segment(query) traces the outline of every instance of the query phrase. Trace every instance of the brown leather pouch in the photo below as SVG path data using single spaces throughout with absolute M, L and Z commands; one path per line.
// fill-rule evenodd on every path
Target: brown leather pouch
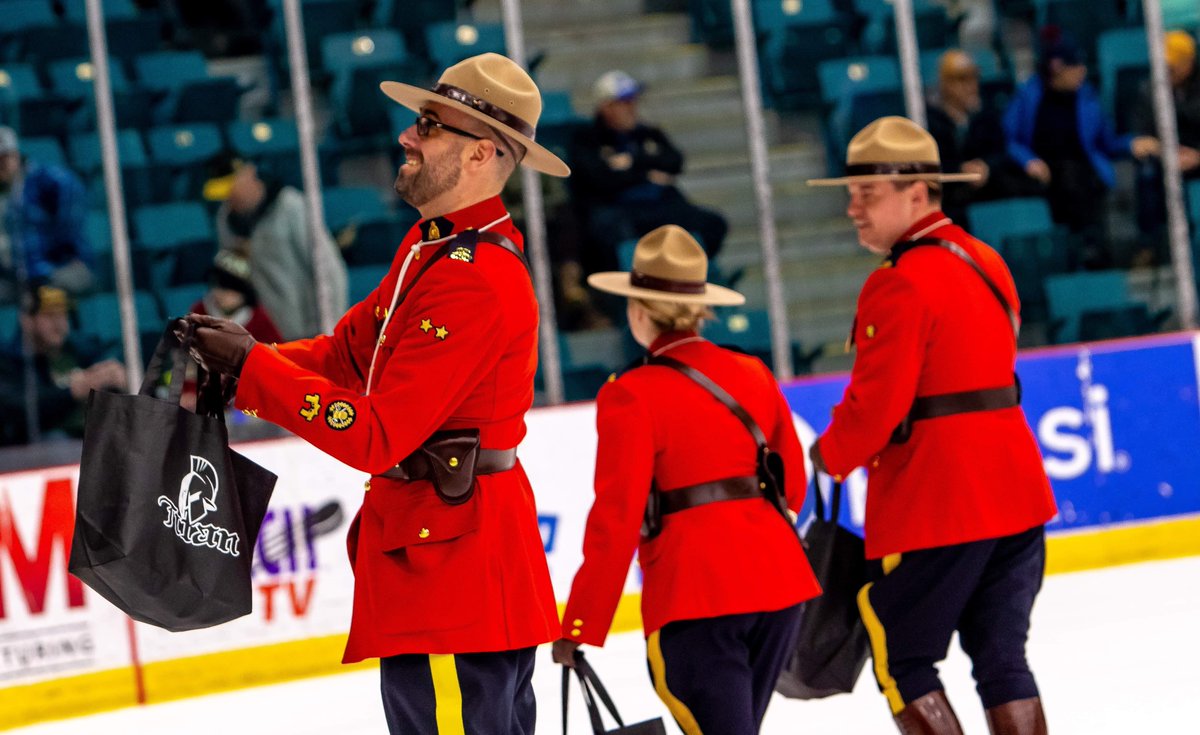
M 474 492 L 475 471 L 480 445 L 480 431 L 476 429 L 445 430 L 436 433 L 418 449 L 418 453 L 427 461 L 429 468 L 428 477 L 440 499 L 449 505 L 457 505 L 468 501 Z

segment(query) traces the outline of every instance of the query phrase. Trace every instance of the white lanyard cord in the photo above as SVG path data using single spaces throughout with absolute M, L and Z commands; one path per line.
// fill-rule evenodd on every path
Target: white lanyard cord
M 933 223 L 927 227 L 916 233 L 912 237 L 908 238 L 910 242 L 920 239 L 935 230 L 941 227 L 952 223 L 951 218 L 945 217 Z
M 392 317 L 410 265 L 415 256 L 426 246 L 442 244 L 456 237 L 462 233 L 456 233 L 438 239 L 413 243 L 404 261 L 395 286 L 389 308 L 385 312 L 384 321 L 379 333 L 380 337 L 376 341 L 369 370 L 364 396 L 369 395 L 373 380 L 373 375 L 379 349 L 382 343 L 382 337 L 385 333 Z M 486 231 L 511 217 L 507 212 L 505 215 L 484 226 L 477 229 L 481 232 Z

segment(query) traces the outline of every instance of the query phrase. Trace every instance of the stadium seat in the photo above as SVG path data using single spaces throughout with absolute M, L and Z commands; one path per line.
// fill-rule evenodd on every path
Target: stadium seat
M 24 136 L 42 136 L 59 135 L 66 128 L 71 101 L 58 95 L 49 93 L 43 88 L 32 63 L 0 63 L 0 119 Z
M 302 0 L 300 5 L 305 36 L 305 46 L 310 75 L 316 83 L 323 82 L 327 71 L 323 66 L 322 40 L 332 34 L 352 32 L 358 24 L 359 3 L 342 0 Z M 267 50 L 276 71 L 286 81 L 289 64 L 284 20 L 281 0 L 268 0 L 268 5 L 274 12 L 267 39 Z
M 1003 253 L 1003 241 L 1012 236 L 1017 236 L 1041 234 L 1055 231 L 1048 204 L 1045 199 L 1034 197 L 1028 198 L 1014 198 L 975 203 L 968 206 L 967 212 L 970 228 L 973 235 Z
M 254 162 L 262 171 L 272 174 L 287 184 L 302 188 L 297 122 L 287 118 L 273 118 L 250 121 L 234 121 L 227 126 L 227 134 L 231 149 L 238 157 Z
M 1153 333 L 1159 330 L 1170 311 L 1166 310 L 1152 314 L 1145 303 L 1132 303 L 1123 306 L 1096 310 L 1086 310 L 1080 315 L 1079 338 L 1084 342 L 1131 337 Z
M 347 271 L 348 277 L 348 289 L 349 301 L 352 305 L 362 301 L 376 289 L 387 274 L 389 267 L 385 265 L 369 265 L 365 266 L 348 267 Z
M 864 17 L 866 25 L 862 32 L 860 43 L 865 52 L 876 54 L 895 54 L 897 49 L 894 14 L 891 0 L 854 0 L 857 12 Z M 918 48 L 941 48 L 946 46 L 951 39 L 951 24 L 946 14 L 944 6 L 932 0 L 913 0 L 912 4 Z
M 112 55 L 125 59 L 157 50 L 161 42 L 161 20 L 157 13 L 151 10 L 139 10 L 132 0 L 104 0 L 102 6 L 105 22 L 106 45 Z M 62 0 L 65 18 L 68 23 L 86 27 L 86 0 Z
M 499 24 L 478 24 L 447 22 L 431 24 L 426 30 L 428 49 L 434 66 L 438 69 L 444 69 L 469 57 L 487 52 L 506 54 L 506 47 L 503 26 Z
M 141 137 L 136 130 L 118 130 L 116 134 L 117 151 L 122 177 L 124 196 L 128 206 L 135 206 L 152 201 L 154 193 L 146 150 Z M 89 202 L 94 206 L 103 206 L 106 201 L 106 192 L 104 187 L 102 151 L 98 132 L 84 132 L 71 135 L 66 143 L 70 166 L 88 186 Z
M 1070 343 L 1080 341 L 1081 316 L 1086 312 L 1126 308 L 1135 303 L 1129 296 L 1126 272 L 1118 270 L 1109 270 L 1055 275 L 1047 278 L 1045 286 L 1048 301 L 1052 341 L 1056 343 Z
M 93 84 L 94 71 L 90 58 L 61 59 L 48 64 L 48 74 L 53 92 L 79 104 L 68 123 L 71 130 L 89 130 L 95 128 L 95 110 Z M 152 122 L 153 96 L 151 91 L 133 85 L 126 74 L 124 67 L 117 58 L 110 56 L 108 70 L 114 105 L 114 112 L 119 128 L 144 128 Z
M 161 123 L 215 122 L 221 123 L 238 118 L 241 95 L 246 91 L 235 77 L 210 77 L 204 57 L 197 51 L 162 51 L 139 56 L 132 62 L 142 85 L 153 90 L 161 99 L 155 110 L 155 119 Z
M 822 103 L 828 107 L 832 107 L 840 100 L 852 95 L 866 91 L 893 90 L 901 88 L 901 80 L 899 67 L 895 58 L 886 56 L 865 56 L 830 60 L 819 63 L 817 72 Z
M 588 123 L 588 119 L 575 113 L 569 92 L 561 90 L 543 90 L 542 97 L 543 103 L 542 114 L 538 121 L 537 134 L 538 142 L 566 160 L 570 141 L 574 133 L 580 126 Z
M 455 21 L 457 16 L 458 6 L 468 4 L 459 0 L 379 0 L 375 5 L 371 22 L 375 27 L 400 29 L 412 54 L 424 59 L 429 59 L 428 47 L 424 32 L 425 28 L 435 23 Z
M 51 165 L 68 166 L 67 160 L 62 146 L 56 137 L 45 136 L 47 137 L 21 137 L 20 142 L 20 153 L 31 162 Z
M 185 285 L 170 287 L 160 293 L 160 300 L 164 317 L 168 319 L 185 315 L 190 312 L 192 306 L 204 296 L 208 289 L 207 285 L 203 283 Z
M 1071 239 L 1054 226 L 1046 200 L 1039 198 L 1014 198 L 971 204 L 966 210 L 972 234 L 998 251 L 1006 262 L 1013 276 L 1022 305 L 1022 318 L 1028 322 L 1041 322 L 1047 318 L 1045 284 L 1046 277 L 1068 271 L 1071 266 Z
M 809 0 L 803 3 L 792 0 L 769 0 L 754 4 L 755 26 L 760 37 L 765 37 L 760 58 L 766 102 L 772 106 L 784 109 L 795 109 L 816 104 L 820 98 L 820 88 L 817 79 L 817 67 L 822 62 L 843 56 L 851 45 L 854 19 L 851 15 L 837 11 L 830 0 Z
M 1066 29 L 1077 43 L 1081 45 L 1089 63 L 1097 58 L 1097 42 L 1101 34 L 1108 30 L 1120 28 L 1126 25 L 1124 15 L 1119 11 L 1120 0 L 1035 0 L 1035 28 L 1043 28 L 1051 25 Z
M 204 183 L 208 175 L 208 164 L 215 156 L 225 151 L 225 145 L 219 130 L 212 122 L 154 127 L 147 132 L 147 142 L 160 198 L 156 201 L 197 201 L 201 195 Z
M 16 304 L 4 303 L 0 305 L 0 348 L 8 349 L 15 345 L 19 329 L 19 310 Z
M 382 197 L 380 190 L 372 187 L 331 187 L 323 190 L 322 195 L 326 224 L 330 231 L 336 233 L 358 221 L 369 218 L 384 216 L 388 213 L 388 208 Z
M 376 30 L 330 35 L 322 41 L 322 50 L 325 66 L 333 78 L 330 94 L 330 105 L 336 137 L 343 143 L 349 141 L 369 149 L 391 144 L 389 109 L 396 106 L 378 91 L 380 82 L 388 80 L 401 80 L 424 84 L 426 71 L 425 63 L 410 57 L 400 34 L 390 30 Z
M 114 293 L 98 293 L 81 299 L 78 303 L 79 324 L 78 333 L 88 335 L 98 340 L 111 355 L 119 353 L 122 342 L 121 318 L 118 296 Z M 158 336 L 165 326 L 165 321 L 153 296 L 148 291 L 134 291 L 134 305 L 139 334 Z M 143 360 L 149 359 L 149 355 L 144 353 Z
M 84 224 L 84 236 L 91 247 L 95 264 L 93 271 L 96 279 L 95 289 L 99 291 L 112 291 L 116 289 L 114 266 L 112 252 L 112 236 L 108 214 L 103 210 L 91 209 L 86 214 Z M 135 283 L 138 279 L 136 275 L 137 265 L 135 262 Z
M 1097 41 L 1100 93 L 1104 109 L 1114 124 L 1118 133 L 1129 132 L 1140 85 L 1149 75 L 1149 54 L 1144 27 L 1111 30 L 1103 32 Z
M 0 18 L 0 48 L 5 59 L 16 59 L 21 57 L 25 48 L 23 41 L 24 35 L 37 28 L 52 28 L 58 26 L 58 20 L 54 14 L 50 3 L 46 0 L 5 0 Z
M 721 310 L 716 319 L 706 324 L 703 332 L 704 336 L 715 344 L 734 347 L 741 351 L 759 358 L 769 365 L 772 363 L 772 344 L 770 318 L 766 311 L 756 310 L 730 309 L 732 310 Z
M 216 252 L 216 238 L 211 217 L 203 204 L 192 201 L 180 202 L 142 207 L 134 210 L 132 215 L 139 257 L 147 258 L 151 261 L 150 275 L 152 290 L 161 291 L 169 286 L 202 282 Z

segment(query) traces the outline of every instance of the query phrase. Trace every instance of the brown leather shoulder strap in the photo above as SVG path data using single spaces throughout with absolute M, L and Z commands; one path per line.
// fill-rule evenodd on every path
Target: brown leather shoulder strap
M 1008 319 L 1014 335 L 1014 340 L 1018 337 L 1020 324 L 1019 319 L 1013 307 L 998 286 L 977 261 L 959 244 L 940 238 L 922 238 L 912 242 L 907 249 L 918 246 L 929 245 L 940 247 L 952 253 L 965 262 L 979 275 L 1005 312 Z
M 711 393 L 714 397 L 734 414 L 746 427 L 760 448 L 767 446 L 767 440 L 764 432 L 746 410 L 723 388 L 700 371 L 674 358 L 660 355 L 647 358 L 645 365 L 658 365 L 671 368 L 683 374 Z

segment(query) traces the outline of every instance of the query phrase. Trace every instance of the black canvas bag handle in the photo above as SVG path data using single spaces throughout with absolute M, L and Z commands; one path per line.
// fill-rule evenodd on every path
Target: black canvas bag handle
M 192 323 L 182 319 L 170 321 L 165 328 L 147 365 L 138 395 L 153 396 L 165 373 L 165 367 L 170 364 L 170 379 L 166 401 L 175 405 L 180 404 L 188 364 L 195 362 L 190 358 L 190 349 L 194 339 L 196 326 Z M 196 414 L 215 418 L 224 423 L 224 399 L 219 374 L 210 373 L 200 366 L 197 380 Z M 183 331 L 182 340 L 176 333 L 176 326 Z
M 603 735 L 606 731 L 597 699 L 603 704 L 620 728 L 625 726 L 613 700 L 582 652 L 577 649 L 574 653 L 574 671 L 579 681 L 584 700 L 592 725 L 594 735 Z M 564 665 L 562 673 L 562 703 L 563 735 L 567 735 L 569 690 L 571 668 Z
M 826 508 L 823 494 L 820 489 L 819 483 L 815 483 L 815 510 L 816 516 L 819 520 L 826 521 L 832 524 L 836 524 L 839 518 L 843 486 L 842 482 L 834 481 L 831 494 L 831 507 L 829 510 L 829 519 L 826 518 Z

